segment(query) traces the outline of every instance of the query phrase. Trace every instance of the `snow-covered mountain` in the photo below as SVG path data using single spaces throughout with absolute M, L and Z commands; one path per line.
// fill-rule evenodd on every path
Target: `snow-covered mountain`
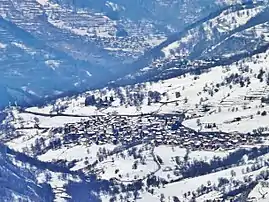
M 268 50 L 230 64 L 210 68 L 198 74 L 186 74 L 173 78 L 156 82 L 148 82 L 119 87 L 110 87 L 86 92 L 77 96 L 61 98 L 46 106 L 26 108 L 14 107 L 6 109 L 4 119 L 2 123 L 2 140 L 9 147 L 18 152 L 22 152 L 43 162 L 64 165 L 74 172 L 81 172 L 87 175 L 93 174 L 97 175 L 97 181 L 103 180 L 115 183 L 106 186 L 115 191 L 107 192 L 100 191 L 98 198 L 102 201 L 191 201 L 221 200 L 268 201 L 268 179 L 268 124 L 267 120 L 268 112 L 268 58 L 269 54 Z
M 110 202 L 135 201 L 139 202 L 218 201 L 268 201 L 269 179 L 268 115 L 269 111 L 269 18 L 268 1 L 189 1 L 185 0 L 163 1 L 106 1 L 30 0 L 26 1 L 6 0 L 4 4 L 0 4 L 3 35 L 0 46 L 3 50 L 3 65 L 11 64 L 3 77 L 3 91 L 11 97 L 5 100 L 35 99 L 43 95 L 51 95 L 53 91 L 82 90 L 87 86 L 93 89 L 55 99 L 46 98 L 46 103 L 27 107 L 15 103 L 8 106 L 1 112 L 0 139 L 0 166 L 6 202 L 22 199 L 29 201 L 69 201 Z M 30 66 L 40 61 L 38 68 Z M 159 15 L 166 8 L 167 14 Z
M 230 64 L 238 60 L 252 55 L 258 52 L 263 52 L 268 45 L 268 30 L 269 32 L 268 22 L 269 10 L 267 2 L 247 2 L 242 4 L 231 5 L 210 14 L 206 17 L 190 25 L 180 32 L 170 36 L 163 42 L 146 53 L 133 63 L 130 71 L 125 78 L 119 79 L 116 83 L 124 84 L 132 82 L 150 80 L 155 80 L 172 77 L 196 69 L 208 68 L 223 64 Z
M 137 1 L 105 1 L 33 0 L 2 0 L 0 6 L 0 50 L 2 55 L 0 59 L 2 72 L 1 83 L 1 106 L 5 106 L 10 102 L 14 103 L 16 101 L 22 104 L 33 103 L 42 98 L 72 91 L 77 92 L 96 86 L 100 86 L 125 74 L 126 70 L 132 69 L 130 65 L 145 53 L 166 40 L 169 35 L 182 30 L 187 26 L 206 16 L 210 13 L 220 9 L 228 4 L 237 3 L 232 1 L 222 2 L 213 0 L 199 1 L 179 0 L 169 1 L 165 0 Z

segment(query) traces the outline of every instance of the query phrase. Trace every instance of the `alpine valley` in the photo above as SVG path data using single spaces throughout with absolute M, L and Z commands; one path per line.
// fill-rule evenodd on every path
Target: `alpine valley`
M 214 202 L 218 201 L 269 202 L 269 29 L 269 1 L 231 0 L 82 0 L 0 0 L 0 106 L 0 202 L 163 202 Z

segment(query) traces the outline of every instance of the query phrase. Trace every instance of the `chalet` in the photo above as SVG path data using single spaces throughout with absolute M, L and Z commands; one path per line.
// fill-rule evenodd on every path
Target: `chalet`
M 167 166 L 163 169 L 163 172 L 169 172 L 173 170 L 171 167 Z
M 261 100 L 262 103 L 269 104 L 269 97 L 262 97 Z

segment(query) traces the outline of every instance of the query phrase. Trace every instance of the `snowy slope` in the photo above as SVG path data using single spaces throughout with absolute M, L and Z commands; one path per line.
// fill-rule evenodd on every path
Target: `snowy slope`
M 251 52 L 261 49 L 268 44 L 268 6 L 267 2 L 248 2 L 244 4 L 238 4 L 226 7 L 210 14 L 206 17 L 190 25 L 181 31 L 170 36 L 164 42 L 147 52 L 131 65 L 131 69 L 126 76 L 115 81 L 116 85 L 120 85 L 141 82 L 147 80 L 157 80 L 169 78 L 177 76 L 189 71 L 194 66 L 200 66 L 211 67 L 217 64 L 225 64 L 234 62 L 254 53 Z
M 232 2 L 223 3 L 213 0 L 207 0 L 202 3 L 198 1 L 160 1 L 152 0 L 141 5 L 140 1 L 127 2 L 119 0 L 113 1 L 93 1 L 39 0 L 2 0 L 0 6 L 0 39 L 2 55 L 0 59 L 2 68 L 8 72 L 2 71 L 1 83 L 0 87 L 3 95 L 1 99 L 1 106 L 5 106 L 10 102 L 14 103 L 16 99 L 22 104 L 35 103 L 43 97 L 48 96 L 54 97 L 61 93 L 74 92 L 80 92 L 89 88 L 104 85 L 109 81 L 125 74 L 126 70 L 131 70 L 130 65 L 145 53 L 163 42 L 172 34 L 182 30 L 187 26 L 215 11 L 224 7 Z M 100 80 L 100 75 L 105 75 L 102 80 Z M 164 8 L 167 12 L 163 13 Z
M 45 182 L 42 184 L 38 182 L 36 177 L 29 168 L 24 167 L 20 167 L 13 163 L 13 157 L 7 155 L 4 151 L 3 145 L 1 145 L 0 169 L 1 171 L 1 190 L 0 188 L 1 196 L 1 201 L 5 202 L 8 201 L 44 201 L 49 201 L 53 199 L 54 195 L 50 186 Z
M 17 104 L 11 104 L 0 113 L 0 141 L 7 146 L 2 156 L 9 159 L 0 164 L 0 169 L 6 170 L 5 164 L 17 172 L 7 172 L 5 178 L 15 177 L 22 184 L 32 183 L 31 190 L 25 189 L 18 193 L 18 187 L 12 184 L 13 189 L 8 191 L 8 200 L 20 197 L 30 201 L 42 201 L 44 197 L 53 197 L 49 201 L 110 201 L 136 201 L 140 202 L 157 201 L 165 202 L 218 200 L 223 201 L 268 201 L 269 173 L 269 147 L 268 131 L 269 95 L 268 6 L 267 2 L 257 2 L 234 5 L 234 1 L 216 2 L 222 8 L 171 36 L 158 35 L 162 29 L 144 39 L 134 33 L 129 32 L 131 23 L 141 28 L 160 18 L 155 16 L 160 8 L 166 7 L 172 10 L 171 5 L 177 5 L 178 1 L 150 1 L 141 6 L 135 1 L 129 5 L 122 1 L 89 1 L 84 4 L 82 1 L 30 1 L 21 2 L 13 0 L 14 5 L 26 10 L 35 4 L 39 8 L 25 14 L 30 20 L 27 24 L 20 20 L 24 12 L 19 13 L 10 12 L 8 0 L 2 8 L 3 22 L 20 31 L 24 36 L 34 28 L 41 26 L 33 19 L 42 13 L 46 16 L 47 35 L 43 35 L 46 29 L 33 30 L 29 41 L 15 34 L 4 26 L 3 36 L 10 36 L 5 40 L 0 38 L 0 51 L 12 51 L 13 57 L 4 59 L 10 61 L 27 57 L 30 62 L 42 59 L 44 64 L 36 74 L 42 72 L 46 68 L 50 69 L 51 86 L 57 82 L 67 88 L 75 83 L 77 87 L 88 82 L 94 83 L 94 78 L 102 79 L 111 69 L 105 67 L 101 73 L 94 67 L 88 68 L 87 63 L 92 60 L 84 57 L 79 51 L 84 52 L 78 44 L 90 44 L 94 54 L 101 50 L 108 56 L 99 60 L 116 62 L 121 56 L 118 50 L 143 55 L 126 70 L 127 76 L 103 87 L 51 100 L 47 99 L 46 104 L 24 107 Z M 204 7 L 197 1 L 182 1 L 182 9 L 191 5 L 200 7 L 194 18 L 202 15 Z M 152 12 L 143 24 L 138 16 L 132 14 L 137 11 L 143 12 L 145 8 Z M 67 73 L 60 68 L 64 65 L 77 80 L 66 77 L 66 83 L 56 77 Z M 33 83 L 21 89 L 35 95 L 33 88 L 39 83 Z M 142 35 L 153 30 L 162 25 L 163 21 L 138 34 Z M 55 44 L 54 32 L 60 37 L 67 36 L 60 42 Z M 117 37 L 119 25 L 123 35 L 127 29 L 129 36 Z M 47 37 L 49 42 L 44 43 L 41 50 L 37 42 Z M 171 19 L 170 29 L 179 29 Z M 16 72 L 21 77 L 25 72 L 19 68 Z M 10 86 L 9 92 L 16 92 L 15 86 Z M 186 17 L 186 24 L 196 21 Z M 21 177 L 18 170 L 24 170 L 25 174 Z M 149 46 L 157 45 L 154 49 L 146 50 Z M 6 73 L 14 76 L 12 69 Z M 80 66 L 72 66 L 71 60 Z M 213 2 L 206 0 L 205 5 Z M 78 77 L 75 71 L 81 71 Z M 162 16 L 168 20 L 170 16 Z M 131 5 L 135 11 L 130 11 Z M 38 70 L 34 69 L 30 73 Z
M 87 92 L 75 98 L 66 98 L 57 100 L 55 104 L 40 109 L 36 108 L 30 108 L 26 111 L 50 114 L 56 108 L 64 107 L 63 114 L 72 114 L 84 116 L 95 115 L 106 115 L 110 114 L 127 115 L 154 113 L 168 113 L 185 112 L 188 118 L 185 122 L 188 126 L 196 129 L 205 130 L 202 126 L 207 123 L 217 123 L 216 128 L 209 129 L 209 131 L 215 130 L 219 130 L 227 132 L 250 132 L 261 127 L 269 127 L 266 123 L 266 116 L 259 115 L 258 112 L 268 111 L 266 103 L 262 103 L 260 99 L 268 97 L 267 79 L 268 81 L 268 50 L 267 52 L 255 55 L 247 59 L 244 59 L 230 65 L 215 67 L 206 71 L 200 75 L 196 75 L 188 74 L 174 78 L 157 82 L 149 82 L 132 86 L 121 87 L 117 88 L 107 88 L 99 90 Z M 97 105 L 85 106 L 85 98 L 94 95 L 96 100 L 100 99 L 104 100 L 113 97 L 113 102 L 108 106 L 101 107 Z M 156 96 L 160 96 L 156 102 L 154 96 L 152 92 L 158 92 Z M 238 117 L 242 117 L 241 122 L 232 122 Z M 196 125 L 197 119 L 201 120 L 201 125 Z M 204 108 L 209 108 L 208 112 L 202 112 Z M 24 117 L 24 112 L 20 114 Z M 246 123 L 250 128 L 243 124 Z M 137 97 L 138 100 L 132 100 Z M 234 126 L 230 127 L 232 123 Z
M 207 199 L 221 199 L 246 197 L 254 200 L 266 197 L 265 191 L 268 183 L 268 139 L 267 132 L 268 128 L 267 117 L 268 108 L 266 101 L 268 94 L 267 86 L 268 76 L 268 50 L 227 66 L 219 66 L 203 71 L 198 75 L 189 74 L 157 82 L 149 82 L 117 88 L 107 88 L 86 92 L 77 96 L 61 98 L 50 104 L 41 108 L 35 107 L 23 109 L 17 107 L 6 109 L 7 116 L 3 122 L 2 127 L 5 132 L 2 136 L 2 140 L 10 147 L 18 151 L 26 153 L 44 162 L 63 163 L 73 171 L 81 171 L 88 174 L 95 173 L 99 180 L 111 180 L 117 183 L 122 183 L 120 190 L 120 195 L 100 194 L 102 201 L 129 199 L 140 201 L 166 201 L 179 199 L 185 202 L 195 197 L 197 201 L 203 201 Z M 135 191 L 130 186 L 135 184 L 141 188 Z M 202 166 L 197 174 L 195 166 Z M 91 101 L 86 102 L 86 97 L 91 97 Z

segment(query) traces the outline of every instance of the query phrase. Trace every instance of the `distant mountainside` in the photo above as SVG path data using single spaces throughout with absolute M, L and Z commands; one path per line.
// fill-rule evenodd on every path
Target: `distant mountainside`
M 1 96 L 0 102 L 2 107 L 10 103 L 28 104 L 41 99 L 70 91 L 76 92 L 103 85 L 109 81 L 123 75 L 132 63 L 139 58 L 146 52 L 165 41 L 168 36 L 176 32 L 181 32 L 185 27 L 206 16 L 211 12 L 217 11 L 228 4 L 237 3 L 233 1 L 222 2 L 213 0 L 199 1 L 175 0 L 127 1 L 117 1 L 41 0 L 2 0 L 0 6 L 0 50 L 1 54 L 0 61 L 2 73 L 0 88 Z
M 201 18 L 205 17 L 209 13 L 207 12 L 212 12 L 220 8 L 225 5 L 238 2 L 240 1 L 224 1 L 206 0 L 202 1 L 194 0 L 191 1 L 187 0 L 153 0 L 147 1 L 135 0 L 131 1 L 117 0 L 110 0 L 112 1 L 102 0 L 98 1 L 90 0 L 85 1 L 81 0 L 76 0 L 72 1 L 68 0 L 54 0 L 54 2 L 65 6 L 70 8 L 81 9 L 87 9 L 92 10 L 103 13 L 112 19 L 118 21 L 118 23 L 124 27 L 129 27 L 128 23 L 138 24 L 142 24 L 138 26 L 148 25 L 152 27 L 151 31 L 158 32 L 163 32 L 167 33 L 172 32 L 179 31 L 188 25 L 193 23 Z M 140 30 L 144 33 L 149 30 Z M 127 28 L 127 32 L 132 31 Z M 137 32 L 134 29 L 133 32 Z
M 231 5 L 212 13 L 206 17 L 192 24 L 180 32 L 167 37 L 166 40 L 146 53 L 134 62 L 128 75 L 124 78 L 118 80 L 115 83 L 121 84 L 140 81 L 162 79 L 172 77 L 183 74 L 185 72 L 207 68 L 218 65 L 231 63 L 241 59 L 246 58 L 258 52 L 264 52 L 269 43 L 268 35 L 269 31 L 269 10 L 268 3 L 264 2 L 248 2 L 243 4 Z

